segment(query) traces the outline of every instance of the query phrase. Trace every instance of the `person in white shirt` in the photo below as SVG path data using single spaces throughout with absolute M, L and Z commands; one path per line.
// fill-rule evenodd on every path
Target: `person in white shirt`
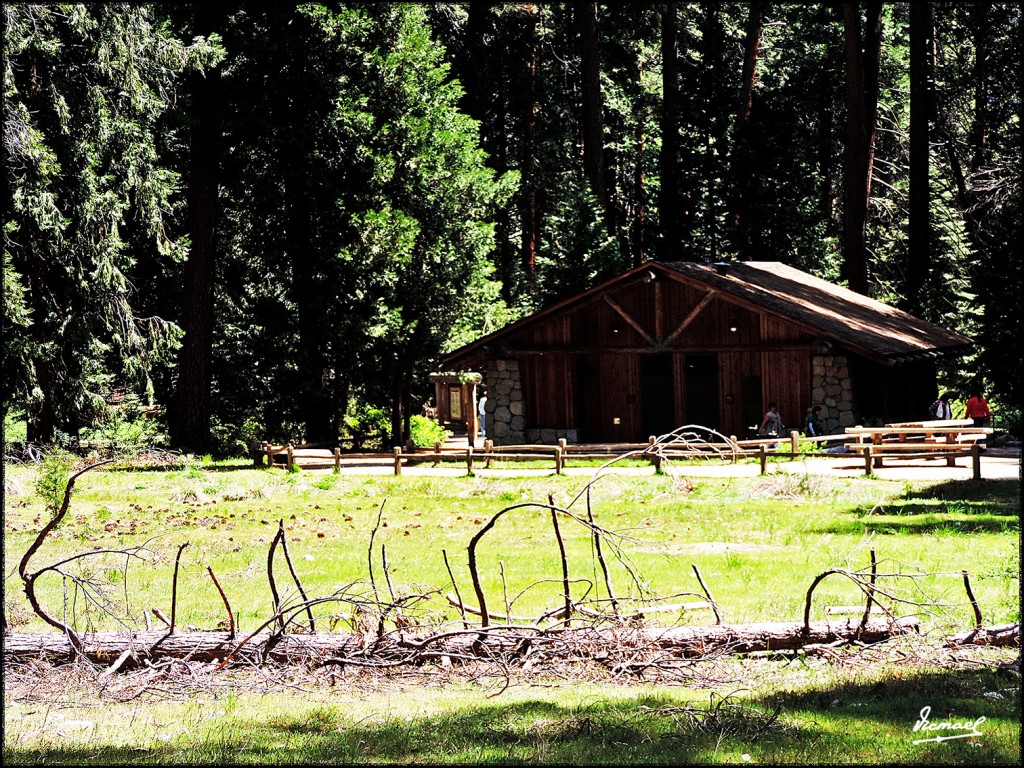
M 481 396 L 478 402 L 479 426 L 479 435 L 481 440 L 485 439 L 485 434 L 487 393 L 487 389 L 481 389 Z

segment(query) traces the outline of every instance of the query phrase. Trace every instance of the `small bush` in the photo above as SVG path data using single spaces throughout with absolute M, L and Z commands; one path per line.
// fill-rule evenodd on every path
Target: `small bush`
M 447 430 L 440 424 L 434 420 L 420 415 L 413 415 L 410 420 L 410 432 L 413 443 L 420 447 L 432 447 L 435 442 L 445 443 L 448 436 Z

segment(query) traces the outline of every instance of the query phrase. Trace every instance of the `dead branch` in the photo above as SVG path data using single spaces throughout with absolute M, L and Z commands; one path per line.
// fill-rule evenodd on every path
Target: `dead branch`
M 280 662 L 318 663 L 330 658 L 339 663 L 408 664 L 424 659 L 424 653 L 481 661 L 511 663 L 522 656 L 523 641 L 529 638 L 532 653 L 565 660 L 608 659 L 624 654 L 654 653 L 665 662 L 708 658 L 717 653 L 741 653 L 799 648 L 806 645 L 851 641 L 858 637 L 859 621 L 813 623 L 808 629 L 798 622 L 663 628 L 629 627 L 598 629 L 592 627 L 543 629 L 518 625 L 481 627 L 433 635 L 390 633 L 369 646 L 363 634 L 283 634 L 264 631 L 279 619 L 277 614 L 241 642 L 233 644 L 226 632 L 200 632 L 167 634 L 97 632 L 84 637 L 81 652 L 88 659 L 104 662 L 131 649 L 141 662 L 167 658 L 185 658 L 205 662 L 219 662 L 218 670 L 232 663 L 268 660 Z M 68 659 L 76 651 L 67 638 L 59 635 L 14 633 L 4 640 L 4 659 L 33 658 Z M 920 625 L 915 618 L 903 618 L 893 622 L 883 619 L 871 619 L 860 636 L 863 642 L 875 643 L 895 635 L 918 632 Z M 305 605 L 291 609 L 296 614 L 304 612 Z
M 71 475 L 67 481 L 62 503 L 54 516 L 44 527 L 30 545 L 19 563 L 18 572 L 24 584 L 24 590 L 34 612 L 48 624 L 64 633 L 76 648 L 81 647 L 81 640 L 78 635 L 71 627 L 51 616 L 42 608 L 35 593 L 35 582 L 39 575 L 47 569 L 30 574 L 28 570 L 28 565 L 32 557 L 42 545 L 51 531 L 60 524 L 68 511 L 75 482 L 81 476 L 92 469 L 115 460 L 111 458 L 88 465 Z
M 172 587 L 172 593 L 171 614 L 169 628 L 169 633 L 173 634 L 175 630 L 176 622 L 177 588 L 180 560 L 183 550 L 191 543 L 185 542 L 179 546 L 176 556 L 173 574 Z
M 1021 633 L 1020 622 L 986 628 L 980 626 L 970 630 L 956 633 L 946 643 L 949 647 L 965 645 L 1016 646 L 1021 646 Z
M 716 624 L 722 624 L 722 616 L 718 605 L 711 595 L 695 563 L 691 563 L 692 568 L 694 571 L 697 579 L 714 612 L 716 619 Z
M 877 565 L 875 549 L 873 546 L 870 550 L 871 572 L 870 581 L 867 587 L 867 598 L 862 624 L 864 624 L 868 621 L 872 605 L 874 601 L 874 591 L 877 575 Z
M 572 601 L 570 589 L 568 566 L 565 547 L 561 534 L 558 522 L 558 514 L 555 509 L 553 497 L 550 493 L 548 499 L 551 510 L 551 515 L 554 531 L 558 546 L 563 580 L 563 589 L 565 624 L 566 628 L 570 626 L 572 609 Z
M 450 577 L 457 601 L 455 605 L 459 608 L 461 617 L 464 625 L 466 628 L 470 627 L 466 618 L 466 610 L 455 578 L 449 562 L 446 550 L 442 549 L 442 553 L 446 568 Z
M 301 597 L 304 602 L 308 601 L 307 596 L 295 569 L 287 547 L 286 537 L 282 520 L 280 523 L 280 530 L 279 530 L 282 549 L 291 574 Z M 311 608 L 309 609 L 308 616 L 310 632 L 315 632 L 315 624 Z
M 963 569 L 962 573 L 965 590 L 974 612 L 975 618 L 975 629 L 981 629 L 983 625 L 982 615 L 979 606 L 971 588 L 968 571 Z
M 235 621 L 232 609 L 225 593 L 219 582 L 213 572 L 212 567 L 208 565 L 207 570 L 224 603 L 227 615 L 229 637 L 233 637 L 235 633 Z
M 283 520 L 279 522 L 279 528 L 274 537 L 268 550 L 267 567 L 268 580 L 272 596 L 272 608 L 275 615 L 280 615 L 280 597 L 277 588 L 273 572 L 274 551 L 280 538 L 283 534 Z M 279 627 L 283 631 L 283 622 Z
M 387 500 L 386 497 L 382 502 L 378 512 L 377 520 L 371 532 L 368 548 L 368 568 L 370 581 L 374 594 L 375 599 L 379 599 L 376 584 L 374 577 L 373 564 L 373 545 L 375 536 L 380 526 L 383 510 Z

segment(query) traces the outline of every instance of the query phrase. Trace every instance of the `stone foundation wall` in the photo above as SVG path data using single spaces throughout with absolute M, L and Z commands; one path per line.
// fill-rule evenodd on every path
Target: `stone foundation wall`
M 822 419 L 828 432 L 854 425 L 854 403 L 852 382 L 846 357 L 841 355 L 815 355 L 812 360 L 812 405 L 822 405 Z
M 485 406 L 486 416 L 486 438 L 494 441 L 495 445 L 507 445 L 522 444 L 525 440 L 525 409 L 522 391 L 518 360 L 496 360 L 488 363 L 485 375 L 485 383 L 488 389 L 487 402 Z

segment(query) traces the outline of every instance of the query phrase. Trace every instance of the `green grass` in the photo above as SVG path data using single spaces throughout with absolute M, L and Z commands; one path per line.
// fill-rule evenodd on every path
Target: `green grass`
M 485 478 L 350 476 L 311 471 L 291 475 L 221 462 L 168 471 L 93 471 L 79 479 L 67 519 L 33 558 L 34 568 L 84 551 L 116 549 L 148 542 L 158 558 L 152 563 L 127 562 L 123 555 L 98 555 L 80 560 L 78 575 L 128 571 L 128 590 L 109 590 L 119 610 L 136 617 L 153 605 L 168 610 L 174 554 L 181 543 L 190 542 L 182 557 L 178 612 L 182 626 L 215 627 L 224 611 L 205 567 L 212 567 L 237 612 L 243 630 L 270 613 L 271 599 L 266 577 L 266 555 L 280 519 L 284 522 L 289 550 L 308 594 L 324 595 L 368 577 L 367 544 L 382 505 L 382 525 L 375 538 L 375 567 L 380 578 L 380 546 L 385 545 L 393 583 L 401 591 L 451 588 L 441 551 L 446 550 L 463 595 L 472 593 L 465 548 L 479 528 L 505 505 L 553 499 L 565 506 L 584 484 L 583 477 Z M 809 582 L 826 568 L 866 568 L 870 546 L 876 548 L 882 573 L 923 574 L 916 585 L 950 607 L 925 617 L 927 628 L 968 624 L 972 616 L 958 571 L 968 569 L 986 622 L 1018 620 L 1018 483 L 991 481 L 962 485 L 961 500 L 939 485 L 779 474 L 760 478 L 700 479 L 692 492 L 678 491 L 669 478 L 650 475 L 604 477 L 593 491 L 596 523 L 621 535 L 621 547 L 649 595 L 700 591 L 690 564 L 696 564 L 729 621 L 799 620 Z M 502 604 L 500 566 L 504 564 L 510 597 L 523 593 L 512 608 L 517 615 L 535 615 L 559 603 L 559 585 L 535 581 L 561 576 L 549 512 L 534 507 L 507 513 L 481 541 L 477 554 L 491 609 Z M 14 566 L 45 520 L 42 505 L 33 492 L 33 471 L 18 466 L 10 471 L 4 532 L 9 614 L 17 629 L 43 629 L 21 593 Z M 588 532 L 578 524 L 562 521 L 572 577 L 593 581 L 592 597 L 604 591 Z M 860 603 L 858 588 L 837 579 L 824 582 L 816 593 L 816 605 Z M 48 573 L 36 586 L 45 605 L 59 606 L 64 597 L 62 579 Z M 613 581 L 619 596 L 642 597 L 624 565 L 611 562 Z M 98 611 L 80 610 L 80 622 L 91 618 L 99 628 L 114 628 Z M 458 618 L 442 599 L 433 606 L 435 617 Z M 707 617 L 692 613 L 681 620 L 703 624 Z M 285 563 L 279 562 L 279 583 L 288 578 Z
M 709 690 L 582 683 L 571 686 L 514 686 L 495 698 L 485 698 L 495 685 L 410 683 L 337 686 L 294 695 L 232 691 L 175 700 L 7 705 L 4 764 L 201 764 L 362 763 L 515 764 L 524 762 L 566 764 L 739 764 L 747 754 L 751 763 L 814 764 L 1013 764 L 1019 761 L 1020 709 L 1004 675 L 987 670 L 894 669 L 884 675 L 857 673 L 818 664 L 792 676 L 788 688 L 773 691 L 766 683 Z M 986 718 L 978 737 L 939 744 L 914 745 L 913 727 L 923 706 L 932 706 L 933 720 Z M 774 662 L 745 662 L 750 679 L 777 677 Z
M 732 660 L 713 666 L 724 681 L 707 689 L 545 676 L 513 686 L 497 697 L 503 681 L 491 678 L 477 684 L 457 675 L 444 685 L 430 682 L 437 674 L 366 682 L 355 676 L 299 694 L 230 686 L 231 672 L 203 692 L 171 700 L 148 697 L 118 703 L 90 677 L 48 703 L 5 695 L 4 763 L 73 763 L 262 764 L 295 762 L 576 763 L 740 763 L 746 753 L 754 763 L 1019 763 L 1019 678 L 1005 678 L 990 668 L 1017 651 L 980 650 L 976 665 L 910 662 L 889 643 L 892 655 L 865 666 L 856 659 Z M 241 632 L 253 629 L 271 612 L 265 558 L 280 519 L 285 523 L 289 551 L 309 595 L 323 595 L 367 578 L 367 544 L 381 506 L 383 523 L 375 538 L 375 570 L 381 587 L 380 545 L 384 544 L 396 590 L 451 589 L 441 552 L 447 552 L 464 598 L 472 595 L 466 557 L 468 540 L 503 506 L 532 501 L 568 504 L 586 478 L 559 476 L 501 478 L 347 475 L 318 470 L 290 474 L 212 460 L 172 470 L 94 471 L 79 478 L 67 520 L 35 555 L 30 570 L 83 551 L 148 544 L 160 557 L 150 564 L 102 554 L 79 561 L 77 575 L 93 577 L 131 627 L 153 605 L 169 612 L 174 553 L 185 542 L 179 586 L 178 626 L 216 627 L 225 610 L 205 569 L 211 565 L 237 612 Z M 662 595 L 700 591 L 690 565 L 696 563 L 729 623 L 800 620 L 807 588 L 816 575 L 832 567 L 865 568 L 874 546 L 882 573 L 933 574 L 881 582 L 902 595 L 941 603 L 919 612 L 926 631 L 937 637 L 974 622 L 959 572 L 966 568 L 987 625 L 1019 620 L 1019 483 L 998 481 L 943 483 L 775 474 L 753 478 L 691 478 L 693 490 L 682 490 L 670 477 L 647 474 L 606 476 L 593 489 L 596 522 L 623 535 L 622 549 L 649 592 Z M 558 584 L 533 582 L 561 577 L 549 512 L 519 509 L 504 516 L 481 542 L 478 555 L 491 610 L 502 611 L 500 564 L 504 565 L 516 615 L 535 615 L 559 603 Z M 5 610 L 16 631 L 46 631 L 22 594 L 16 563 L 46 520 L 31 467 L 8 467 L 5 492 Z M 924 705 L 957 721 L 986 716 L 982 738 L 913 746 L 911 728 Z M 572 577 L 601 583 L 589 537 L 582 526 L 562 521 Z M 830 577 L 815 592 L 813 619 L 824 618 L 824 606 L 862 604 L 860 592 L 844 578 Z M 49 574 L 37 585 L 42 603 L 59 612 L 65 585 Z M 114 624 L 79 598 L 73 605 L 80 626 L 114 629 Z M 744 709 L 722 707 L 702 716 L 687 715 L 679 707 L 707 708 L 735 691 Z M 639 595 L 624 566 L 612 564 L 617 593 Z M 658 616 L 667 623 L 708 624 L 707 611 Z M 433 621 L 458 618 L 443 600 L 434 600 L 424 616 Z M 285 563 L 277 561 L 278 585 L 290 587 Z M 324 621 L 345 606 L 326 606 L 317 616 Z M 94 723 L 60 727 L 58 719 Z M 777 706 L 780 719 L 764 727 Z

